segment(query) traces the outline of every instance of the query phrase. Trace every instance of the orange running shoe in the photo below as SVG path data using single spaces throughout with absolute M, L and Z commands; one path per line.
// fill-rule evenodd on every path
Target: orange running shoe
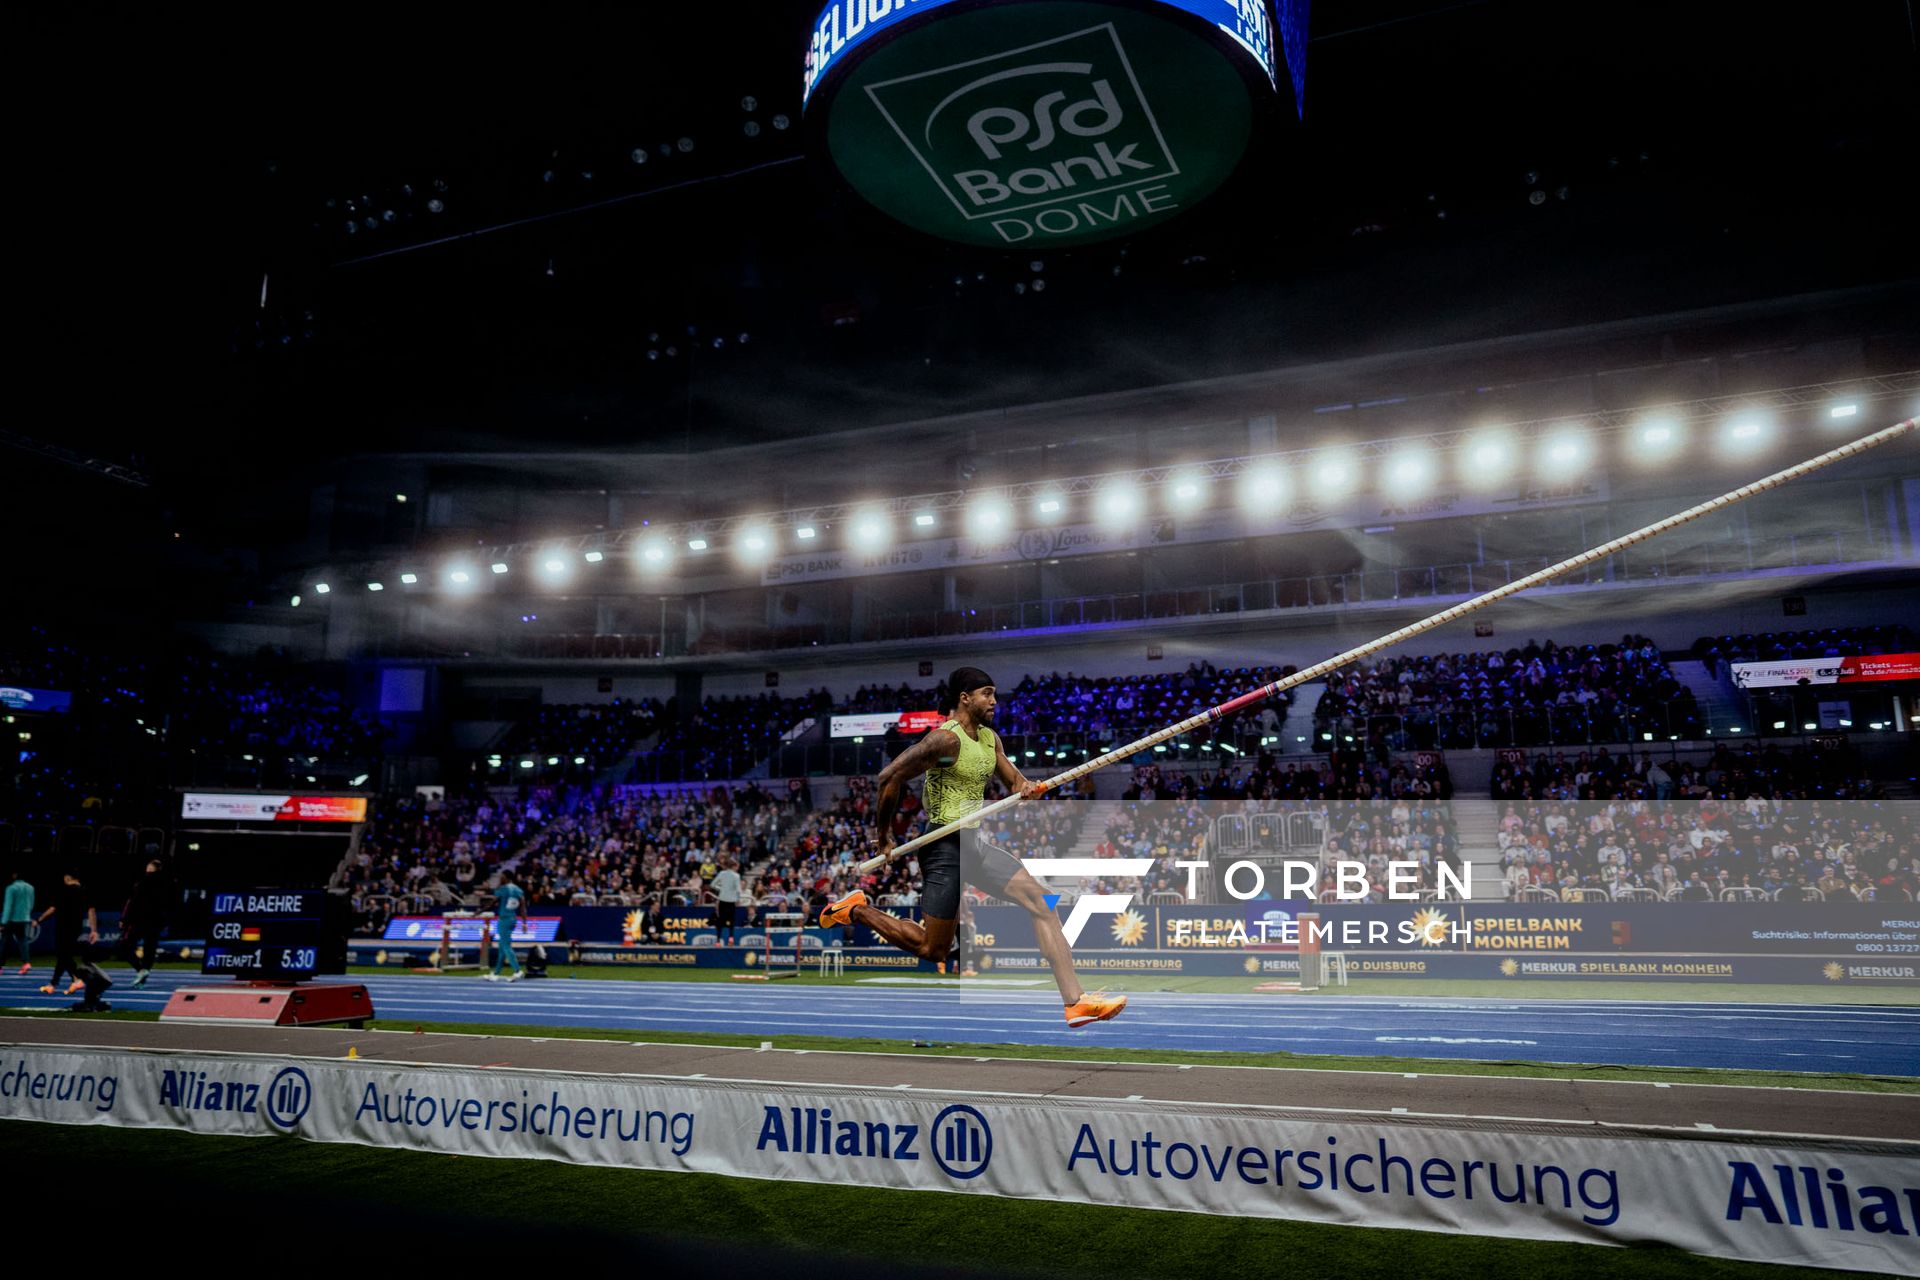
M 40 987 L 40 993 L 51 995 L 57 994 L 55 987 L 51 983 Z
M 864 891 L 857 890 L 832 903 L 821 913 L 821 926 L 829 928 L 842 926 L 849 923 L 852 910 L 857 907 L 867 905 L 868 898 Z
M 1123 1011 L 1127 1003 L 1126 996 L 1108 995 L 1104 993 L 1083 994 L 1080 1001 L 1065 1007 L 1065 1018 L 1069 1026 L 1077 1029 L 1098 1021 L 1110 1020 Z
M 70 982 L 66 989 L 65 994 L 72 995 L 84 990 L 86 985 L 84 981 L 76 978 Z

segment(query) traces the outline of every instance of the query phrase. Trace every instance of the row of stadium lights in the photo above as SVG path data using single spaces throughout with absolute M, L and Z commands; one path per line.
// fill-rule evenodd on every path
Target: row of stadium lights
M 1363 473 L 1355 450 L 1337 445 L 1318 451 L 1292 470 L 1278 461 L 1256 464 L 1236 478 L 1241 508 L 1256 516 L 1278 514 L 1294 496 L 1298 474 L 1316 500 L 1335 500 L 1356 490 Z M 1491 428 L 1469 437 L 1458 451 L 1458 481 L 1468 489 L 1486 489 L 1511 479 L 1520 468 L 1520 442 L 1507 432 Z M 1546 432 L 1535 442 L 1534 473 L 1545 484 L 1570 481 L 1594 460 L 1597 450 L 1594 433 L 1575 424 Z M 1389 451 L 1380 472 L 1380 488 L 1387 497 L 1404 501 L 1425 496 L 1440 476 L 1435 451 L 1425 444 L 1406 444 Z M 1687 427 L 1675 419 L 1655 416 L 1624 432 L 1631 461 L 1648 468 L 1673 462 L 1687 443 Z M 1775 441 L 1774 423 L 1764 413 L 1744 412 L 1730 415 L 1718 431 L 1718 451 L 1729 460 L 1753 458 Z M 1100 523 L 1119 526 L 1148 514 L 1140 485 L 1129 477 L 1116 477 L 1093 491 L 1090 514 Z M 1202 467 L 1176 471 L 1163 486 L 1169 515 L 1192 514 L 1209 501 L 1212 480 Z M 856 511 L 845 524 L 848 545 L 868 554 L 884 549 L 893 538 L 893 514 L 881 506 Z M 709 537 L 694 531 L 680 546 L 660 535 L 641 542 L 633 555 L 642 571 L 661 572 L 680 554 L 701 556 L 715 549 Z M 1016 512 L 1005 498 L 990 494 L 975 499 L 963 513 L 967 531 L 977 537 L 995 537 L 1012 529 Z M 513 570 L 506 560 L 480 565 L 456 559 L 441 570 L 441 588 L 454 594 L 475 590 L 486 574 L 501 578 Z M 735 532 L 729 545 L 740 561 L 757 564 L 776 552 L 777 534 L 769 524 L 748 524 Z M 558 550 L 535 554 L 532 567 L 548 585 L 563 585 L 574 572 L 572 553 Z M 1051 525 L 1068 517 L 1069 499 L 1063 491 L 1050 489 L 1032 499 L 1032 522 Z M 824 524 L 799 523 L 791 531 L 798 551 L 817 545 L 828 529 Z M 931 509 L 910 514 L 914 533 L 936 537 L 941 517 Z M 1823 415 L 1830 424 L 1840 425 L 1860 415 L 1857 402 L 1831 404 Z M 402 587 L 418 586 L 422 575 L 410 569 L 397 575 Z M 608 559 L 604 551 L 588 550 L 580 558 L 592 565 Z M 383 580 L 365 582 L 367 592 L 387 590 Z M 317 582 L 313 594 L 330 595 L 331 583 Z

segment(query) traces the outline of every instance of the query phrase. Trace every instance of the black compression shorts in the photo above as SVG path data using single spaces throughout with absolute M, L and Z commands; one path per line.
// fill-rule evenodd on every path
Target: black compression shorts
M 945 838 L 918 851 L 923 885 L 921 903 L 923 914 L 930 918 L 953 919 L 958 917 L 962 882 L 971 884 L 994 896 L 1003 897 L 1010 881 L 1022 869 L 1020 860 L 1011 853 L 982 839 L 977 830 L 970 829 Z

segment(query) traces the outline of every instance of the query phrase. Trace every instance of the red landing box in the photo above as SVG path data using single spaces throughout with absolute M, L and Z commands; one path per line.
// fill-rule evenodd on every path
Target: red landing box
M 358 1027 L 375 1015 L 368 991 L 362 984 L 324 983 L 275 984 L 261 982 L 219 987 L 183 988 L 174 992 L 160 1016 L 161 1021 L 288 1026 L 302 1026 L 344 1023 Z

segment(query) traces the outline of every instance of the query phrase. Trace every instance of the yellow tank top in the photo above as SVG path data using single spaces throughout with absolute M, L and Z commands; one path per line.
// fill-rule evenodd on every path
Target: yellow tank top
M 992 729 L 980 727 L 978 740 L 969 737 L 954 719 L 940 726 L 953 733 L 959 742 L 959 752 L 950 765 L 935 766 L 926 773 L 923 789 L 923 802 L 932 826 L 942 826 L 960 820 L 983 806 L 986 785 L 997 764 L 996 740 Z

